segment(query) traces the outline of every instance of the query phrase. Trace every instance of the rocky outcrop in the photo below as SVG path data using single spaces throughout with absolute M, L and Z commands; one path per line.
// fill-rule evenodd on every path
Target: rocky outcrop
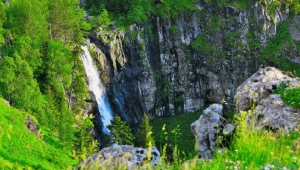
M 227 142 L 223 140 L 228 140 L 228 139 L 234 130 L 236 126 L 229 124 L 225 124 L 225 119 L 221 116 L 223 116 L 223 106 L 219 104 L 213 104 L 203 111 L 203 113 L 198 120 L 192 123 L 191 126 L 192 131 L 195 137 L 196 141 L 198 145 L 198 152 L 199 158 L 207 159 L 211 159 L 215 150 L 217 146 L 217 144 L 221 144 Z
M 294 131 L 300 127 L 300 109 L 293 109 L 293 108 L 286 105 L 281 98 L 279 94 L 273 94 L 264 99 L 262 99 L 256 107 L 252 114 L 248 117 L 249 125 L 251 120 L 255 120 L 254 122 L 254 126 L 256 130 L 261 129 L 265 129 L 274 131 L 285 132 L 289 132 Z
M 29 131 L 37 135 L 38 135 L 38 130 L 36 122 L 34 122 L 30 116 L 27 116 L 25 123 L 25 125 L 28 130 Z
M 288 83 L 295 86 L 295 85 L 299 84 L 298 80 L 292 76 L 284 73 L 273 67 L 267 67 L 265 68 L 261 68 L 249 78 L 238 87 L 234 98 L 235 100 L 236 105 L 236 109 L 239 111 L 244 110 L 249 110 L 252 108 L 251 107 L 255 106 L 263 99 L 267 98 L 279 85 L 283 83 L 286 84 Z
M 260 129 L 264 129 L 276 131 L 287 132 L 293 131 L 299 127 L 300 114 L 300 110 L 294 109 L 285 104 L 281 98 L 279 94 L 272 94 L 280 84 L 288 84 L 292 87 L 299 87 L 300 84 L 299 79 L 294 77 L 289 73 L 286 74 L 273 67 L 265 67 L 267 68 L 262 68 L 254 74 L 237 88 L 237 91 L 235 96 L 237 111 L 243 111 L 251 110 L 251 112 L 247 119 L 249 125 L 253 125 L 256 130 Z
M 88 157 L 85 161 L 78 165 L 77 169 L 120 169 L 120 168 L 124 169 L 128 169 L 130 170 L 142 166 L 145 161 L 149 160 L 151 165 L 154 166 L 158 165 L 158 164 L 160 157 L 160 153 L 157 149 L 153 147 L 148 149 L 142 148 L 134 147 L 130 145 L 122 145 L 120 146 L 114 146 L 112 147 L 104 148 L 99 152 Z M 149 150 L 152 153 L 148 153 Z
M 271 130 L 275 132 L 282 132 L 287 133 L 293 131 L 298 131 L 300 126 L 300 109 L 295 109 L 285 104 L 279 94 L 272 94 L 280 84 L 289 84 L 289 88 L 300 87 L 299 79 L 294 77 L 291 73 L 285 73 L 273 67 L 267 67 L 265 68 L 261 68 L 237 88 L 235 96 L 237 116 L 240 115 L 239 111 L 250 111 L 246 114 L 247 128 L 253 125 L 254 130 Z M 229 135 L 232 135 L 236 128 L 241 128 L 231 124 L 226 124 L 223 115 L 223 107 L 219 104 L 213 104 L 208 107 L 203 113 L 198 120 L 191 124 L 191 128 L 198 145 L 198 156 L 204 159 L 211 159 L 218 142 L 219 146 L 227 142 L 226 139 L 231 139 Z

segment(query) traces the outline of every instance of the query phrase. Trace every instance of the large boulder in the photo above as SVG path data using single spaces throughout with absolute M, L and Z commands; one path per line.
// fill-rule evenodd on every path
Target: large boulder
M 230 124 L 226 124 L 226 122 L 224 118 L 223 117 L 223 106 L 219 104 L 213 104 L 203 111 L 203 113 L 199 119 L 191 124 L 191 129 L 195 137 L 196 141 L 198 145 L 198 154 L 199 158 L 207 159 L 211 159 L 213 151 L 216 149 L 217 145 L 217 139 L 226 139 L 227 136 L 231 135 L 235 128 L 235 126 Z
M 160 158 L 160 153 L 154 146 L 149 149 L 142 148 L 138 147 L 134 147 L 130 145 L 119 145 L 121 146 L 116 146 L 104 148 L 99 152 L 90 156 L 83 162 L 78 165 L 77 169 L 120 169 L 118 168 L 127 169 L 134 169 L 142 165 L 145 161 L 150 160 L 150 164 L 153 166 L 157 165 Z M 149 150 L 152 153 L 148 153 Z M 148 156 L 150 156 L 149 160 Z
M 284 83 L 295 84 L 299 84 L 298 80 L 295 78 L 290 74 L 285 74 L 277 69 L 273 67 L 267 67 L 265 68 L 261 68 L 237 88 L 236 93 L 234 99 L 236 106 L 237 111 L 248 110 L 249 110 L 254 106 L 258 104 L 261 100 L 267 98 L 280 84 Z
M 255 120 L 254 125 L 255 130 L 261 129 L 266 129 L 274 131 L 288 132 L 293 131 L 299 127 L 300 123 L 300 110 L 294 109 L 290 107 L 285 104 L 284 103 L 279 94 L 273 94 L 266 98 L 267 99 L 262 99 L 253 112 L 248 118 L 248 124 L 250 124 L 250 120 L 251 121 Z
M 236 111 L 245 111 L 250 110 L 250 113 L 247 117 L 248 127 L 253 124 L 255 130 L 264 129 L 270 130 L 274 131 L 287 132 L 293 131 L 299 127 L 300 117 L 300 110 L 294 109 L 285 104 L 281 98 L 280 94 L 272 94 L 280 84 L 289 84 L 289 88 L 294 87 L 299 87 L 299 79 L 294 77 L 289 73 L 285 73 L 273 67 L 265 67 L 267 68 L 262 68 L 254 74 L 238 87 L 235 95 L 236 107 L 237 105 Z

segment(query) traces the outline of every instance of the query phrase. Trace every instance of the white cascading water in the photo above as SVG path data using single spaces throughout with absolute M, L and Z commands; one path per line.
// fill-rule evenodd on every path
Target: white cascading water
M 93 60 L 88 50 L 87 46 L 83 46 L 81 47 L 84 51 L 83 55 L 82 53 L 81 55 L 81 59 L 84 65 L 84 66 L 88 80 L 88 84 L 89 90 L 93 92 L 97 101 L 99 111 L 101 119 L 103 126 L 103 132 L 107 134 L 109 134 L 109 130 L 107 127 L 111 122 L 113 118 L 112 112 L 110 107 L 106 93 L 106 89 L 101 80 L 98 71 L 97 67 L 94 65 Z

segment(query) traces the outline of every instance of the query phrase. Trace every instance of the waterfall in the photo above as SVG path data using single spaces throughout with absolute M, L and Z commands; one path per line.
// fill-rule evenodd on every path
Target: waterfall
M 87 46 L 83 46 L 81 47 L 84 51 L 83 55 L 82 53 L 81 55 L 81 59 L 84 65 L 84 66 L 88 80 L 88 84 L 89 90 L 93 92 L 95 96 L 97 103 L 102 124 L 103 124 L 103 131 L 105 134 L 109 134 L 109 130 L 107 127 L 111 122 L 113 118 L 112 112 L 110 107 L 106 93 L 106 89 L 101 79 L 100 78 L 98 70 L 96 66 L 94 65 L 93 60 L 88 50 Z

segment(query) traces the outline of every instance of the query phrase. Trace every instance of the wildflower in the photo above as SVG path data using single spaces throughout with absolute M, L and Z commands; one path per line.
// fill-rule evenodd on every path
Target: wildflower
M 271 152 L 271 156 L 272 155 L 275 153 Z
M 235 152 L 238 152 L 238 150 L 235 150 Z
M 297 157 L 295 155 L 293 158 L 294 163 L 295 162 L 297 161 Z
M 239 165 L 241 163 L 238 159 L 236 163 Z

